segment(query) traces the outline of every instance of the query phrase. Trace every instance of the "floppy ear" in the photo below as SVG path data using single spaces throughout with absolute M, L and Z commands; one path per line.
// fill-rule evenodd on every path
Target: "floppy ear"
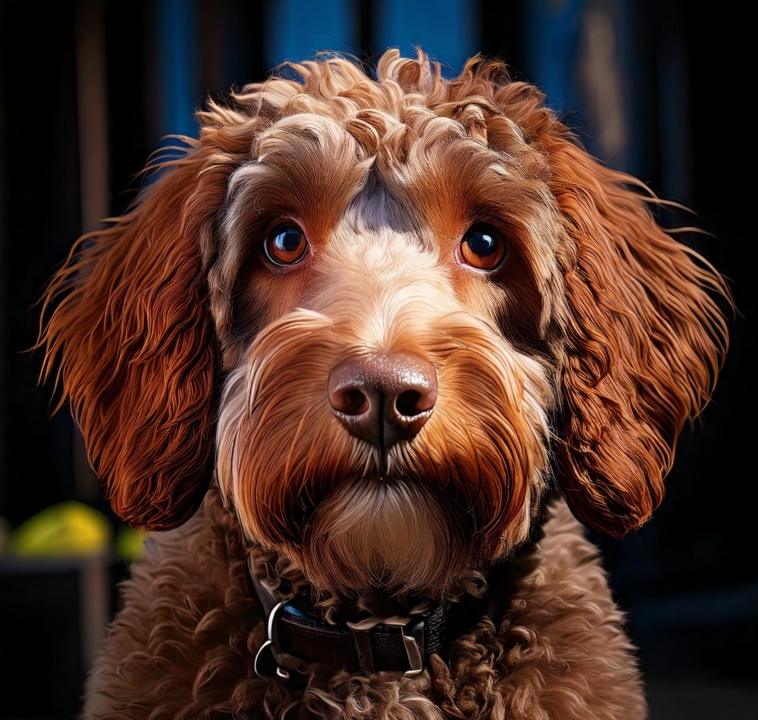
M 725 321 L 711 294 L 730 296 L 722 278 L 698 255 L 677 242 L 657 225 L 648 207 L 653 198 L 641 196 L 637 180 L 601 166 L 563 133 L 539 138 L 548 155 L 552 176 L 551 187 L 562 214 L 567 241 L 562 261 L 568 307 L 564 349 L 559 360 L 559 382 L 563 405 L 557 423 L 558 482 L 572 510 L 579 519 L 600 531 L 619 536 L 643 523 L 663 499 L 665 475 L 671 467 L 676 441 L 685 421 L 697 415 L 709 399 L 726 350 L 727 334 Z
M 43 376 L 53 375 L 62 386 L 61 404 L 67 399 L 84 436 L 90 461 L 106 488 L 115 512 L 131 525 L 159 531 L 174 527 L 192 516 L 202 499 L 212 470 L 216 342 L 208 305 L 203 256 L 211 253 L 213 215 L 222 205 L 229 167 L 209 161 L 211 151 L 190 140 L 194 146 L 183 158 L 158 165 L 164 175 L 143 192 L 130 212 L 104 230 L 82 237 L 73 250 L 66 265 L 54 278 L 44 297 L 46 308 L 56 296 L 63 295 L 41 334 L 40 344 L 46 348 Z

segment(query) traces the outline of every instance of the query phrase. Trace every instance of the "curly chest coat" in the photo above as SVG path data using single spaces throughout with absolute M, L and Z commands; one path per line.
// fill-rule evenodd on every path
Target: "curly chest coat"
M 264 617 L 254 594 L 248 570 L 248 552 L 234 516 L 221 507 L 217 494 L 211 490 L 199 514 L 180 529 L 151 537 L 145 559 L 132 567 L 132 578 L 124 586 L 125 607 L 113 624 L 107 644 L 89 680 L 85 716 L 89 718 L 117 719 L 328 718 L 499 720 L 603 720 L 645 718 L 646 710 L 641 679 L 631 645 L 622 631 L 623 616 L 613 601 L 596 551 L 562 501 L 552 507 L 538 551 L 538 566 L 522 580 L 498 629 L 485 619 L 468 635 L 461 637 L 418 678 L 404 680 L 383 672 L 366 678 L 325 668 L 314 674 L 305 692 L 290 692 L 285 684 L 257 679 L 253 671 L 254 656 L 265 636 Z

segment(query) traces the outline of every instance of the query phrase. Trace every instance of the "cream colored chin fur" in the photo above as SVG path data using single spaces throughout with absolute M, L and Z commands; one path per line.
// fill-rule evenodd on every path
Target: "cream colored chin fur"
M 304 535 L 302 559 L 305 575 L 317 589 L 328 589 L 334 577 L 345 576 L 351 578 L 353 587 L 346 588 L 358 592 L 368 588 L 381 588 L 391 593 L 401 591 L 406 595 L 433 587 L 447 588 L 465 572 L 466 549 L 460 539 L 460 533 L 452 533 L 438 498 L 424 484 L 369 478 L 361 478 L 341 484 L 319 505 Z

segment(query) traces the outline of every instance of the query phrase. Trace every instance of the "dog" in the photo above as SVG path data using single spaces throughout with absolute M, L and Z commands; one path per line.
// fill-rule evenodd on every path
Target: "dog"
M 407 60 L 391 49 L 379 60 L 374 80 L 350 59 L 327 57 L 295 65 L 198 112 L 200 139 L 181 138 L 182 151 L 149 164 L 150 181 L 128 213 L 80 240 L 46 292 L 44 373 L 57 379 L 116 513 L 133 526 L 154 531 L 122 592 L 124 602 L 87 684 L 86 718 L 303 718 L 597 720 L 646 717 L 642 676 L 594 546 L 584 537 L 581 523 L 618 538 L 642 525 L 661 502 L 678 434 L 708 401 L 726 350 L 725 282 L 705 261 L 658 226 L 651 211 L 657 201 L 643 184 L 590 158 L 532 85 L 511 80 L 503 63 L 476 57 L 451 81 L 423 55 Z

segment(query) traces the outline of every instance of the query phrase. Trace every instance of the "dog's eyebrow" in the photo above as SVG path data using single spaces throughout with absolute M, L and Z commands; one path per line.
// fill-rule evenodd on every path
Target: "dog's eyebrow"
M 234 199 L 239 189 L 248 182 L 265 171 L 265 167 L 261 165 L 263 158 L 263 154 L 256 159 L 243 164 L 232 173 L 227 183 L 227 196 L 230 201 Z

